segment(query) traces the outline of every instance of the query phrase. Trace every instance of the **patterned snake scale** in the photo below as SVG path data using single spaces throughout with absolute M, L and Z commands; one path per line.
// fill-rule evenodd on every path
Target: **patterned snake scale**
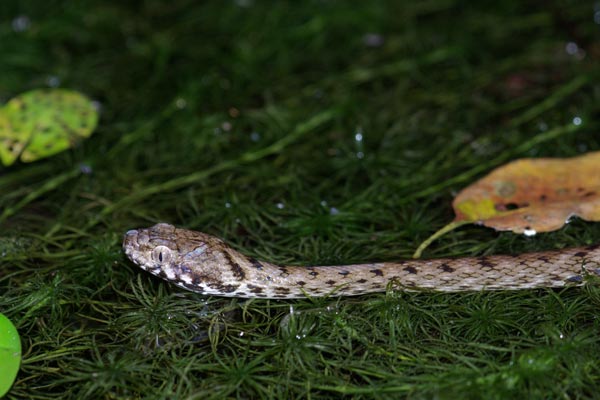
M 586 274 L 600 276 L 600 244 L 592 246 L 509 256 L 504 255 L 372 263 L 338 266 L 281 266 L 245 256 L 215 237 L 203 233 L 177 228 L 168 224 L 160 223 L 148 229 L 129 230 L 124 237 L 123 247 L 126 254 L 133 262 L 145 270 L 185 289 L 203 294 L 232 297 L 289 299 L 310 296 L 352 296 L 385 291 L 388 286 L 396 290 L 427 290 L 451 292 L 489 290 L 507 290 L 562 287 L 568 285 L 583 285 Z

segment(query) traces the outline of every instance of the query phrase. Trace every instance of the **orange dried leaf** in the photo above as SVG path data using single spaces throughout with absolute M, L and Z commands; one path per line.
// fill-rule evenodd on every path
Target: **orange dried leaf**
M 508 230 L 518 233 L 532 234 L 560 229 L 574 215 L 590 221 L 600 221 L 600 152 L 593 152 L 581 156 L 565 159 L 553 158 L 523 159 L 517 160 L 496 169 L 486 176 L 460 192 L 453 202 L 453 206 L 456 216 L 455 221 L 468 221 L 478 223 L 499 230 Z

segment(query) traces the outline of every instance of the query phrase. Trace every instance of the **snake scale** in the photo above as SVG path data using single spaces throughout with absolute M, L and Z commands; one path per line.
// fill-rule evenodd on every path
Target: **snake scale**
M 125 253 L 132 261 L 143 269 L 185 289 L 204 294 L 230 297 L 290 299 L 311 296 L 351 296 L 384 291 L 389 287 L 398 290 L 429 290 L 451 292 L 489 290 L 507 290 L 562 287 L 568 285 L 582 285 L 586 275 L 600 276 L 600 244 L 584 247 L 509 256 L 505 255 L 373 263 L 336 266 L 282 266 L 248 257 L 231 248 L 220 239 L 207 234 L 178 228 L 166 223 L 160 223 L 146 229 L 130 230 L 125 235 L 123 245 Z

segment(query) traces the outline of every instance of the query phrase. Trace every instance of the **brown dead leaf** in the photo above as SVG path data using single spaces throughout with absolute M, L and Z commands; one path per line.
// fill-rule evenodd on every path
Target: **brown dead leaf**
M 600 221 L 600 152 L 593 152 L 581 156 L 564 159 L 555 158 L 519 159 L 498 168 L 483 178 L 460 192 L 452 203 L 456 214 L 455 222 L 473 222 L 500 230 L 505 230 L 532 235 L 538 232 L 546 232 L 559 229 L 574 215 L 590 221 Z

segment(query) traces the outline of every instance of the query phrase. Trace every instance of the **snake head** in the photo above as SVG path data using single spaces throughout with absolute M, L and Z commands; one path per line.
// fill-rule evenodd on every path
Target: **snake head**
M 176 240 L 176 228 L 170 224 L 161 223 L 146 229 L 129 230 L 125 235 L 123 243 L 123 248 L 125 253 L 131 261 L 142 268 L 156 275 L 163 275 L 168 279 L 176 279 L 174 267 L 178 263 L 180 256 Z
M 172 225 L 164 223 L 159 223 L 149 228 L 130 230 L 124 235 L 123 250 L 131 261 L 143 269 L 170 282 L 190 290 L 202 293 L 212 292 L 211 288 L 222 287 L 222 278 L 219 272 L 219 265 L 223 264 L 226 251 L 226 246 L 220 239 L 203 233 L 177 228 Z

